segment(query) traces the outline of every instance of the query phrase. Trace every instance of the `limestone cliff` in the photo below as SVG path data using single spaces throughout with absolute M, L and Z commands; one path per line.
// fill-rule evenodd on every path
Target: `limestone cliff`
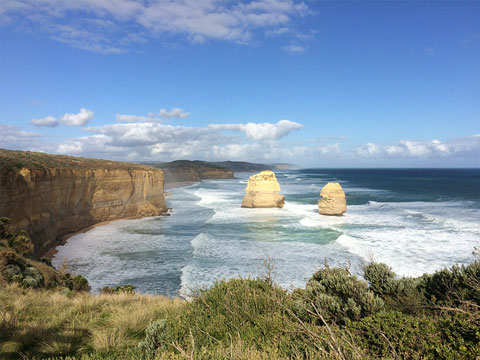
M 123 218 L 150 216 L 158 215 L 166 210 L 164 198 L 164 178 L 161 170 L 141 165 L 102 160 L 50 155 L 40 153 L 0 150 L 0 216 L 9 217 L 12 221 L 12 229 L 25 229 L 31 237 L 37 254 L 41 254 L 59 243 L 64 236 L 73 233 L 100 222 Z
M 323 187 L 320 194 L 321 198 L 318 202 L 318 209 L 320 214 L 325 215 L 334 215 L 339 216 L 347 211 L 345 194 L 342 188 L 339 183 L 329 183 Z
M 271 208 L 275 207 L 282 208 L 284 205 L 284 196 L 279 194 L 280 190 L 280 186 L 274 173 L 270 170 L 266 170 L 254 175 L 250 177 L 245 191 L 246 193 L 242 201 L 242 207 L 247 208 Z

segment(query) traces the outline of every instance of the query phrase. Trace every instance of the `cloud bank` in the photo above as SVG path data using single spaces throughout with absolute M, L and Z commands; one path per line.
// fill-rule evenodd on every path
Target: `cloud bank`
M 285 33 L 295 20 L 309 14 L 309 8 L 303 1 L 293 0 L 265 0 L 243 1 L 208 0 L 156 0 L 152 1 L 130 0 L 83 0 L 75 1 L 53 0 L 6 0 L 0 6 L 0 15 L 2 23 L 21 28 L 37 28 L 52 39 L 81 49 L 103 53 L 120 53 L 128 51 L 132 45 L 144 43 L 153 38 L 177 35 L 192 43 L 202 43 L 212 40 L 230 41 L 242 44 L 248 43 L 254 38 L 256 33 L 261 32 L 270 36 Z

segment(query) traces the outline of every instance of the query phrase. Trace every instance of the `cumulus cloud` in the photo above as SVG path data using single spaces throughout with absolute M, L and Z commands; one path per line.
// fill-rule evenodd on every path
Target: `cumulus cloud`
M 31 124 L 38 127 L 55 127 L 59 125 L 57 118 L 56 118 L 52 116 L 47 116 L 43 118 L 35 118 L 31 120 L 30 119 L 30 124 Z
M 63 115 L 60 120 L 61 123 L 70 126 L 83 126 L 85 125 L 93 119 L 93 115 L 94 115 L 93 111 L 89 110 L 85 108 L 81 108 L 79 113 L 75 114 L 68 114 L 68 113 Z
M 43 151 L 53 151 L 53 146 L 44 142 L 41 134 L 34 132 L 30 132 L 24 131 L 21 127 L 10 125 L 4 124 L 0 124 L 0 148 L 9 149 L 20 150 Z
M 159 115 L 164 117 L 169 120 L 172 118 L 178 119 L 182 119 L 186 118 L 191 114 L 187 112 L 180 108 L 176 108 L 176 107 L 168 111 L 166 109 L 162 109 L 159 111 Z
M 356 151 L 359 155 L 364 156 L 370 156 L 378 153 L 380 148 L 379 147 L 379 146 L 372 143 L 368 143 L 362 146 L 358 146 L 356 149 Z
M 193 159 L 224 160 L 278 161 L 297 160 L 300 155 L 305 156 L 308 146 L 288 146 L 278 140 L 291 131 L 302 126 L 293 122 L 284 120 L 274 124 L 244 124 L 246 128 L 240 128 L 235 124 L 218 124 L 201 127 L 177 126 L 149 121 L 120 123 L 86 128 L 93 135 L 68 140 L 56 148 L 58 153 L 75 155 L 137 160 L 142 159 L 156 160 Z M 243 132 L 246 136 L 234 136 L 224 133 L 226 129 Z M 245 143 L 246 138 L 253 140 L 253 136 L 260 141 L 252 143 Z
M 258 123 L 236 124 L 212 124 L 208 126 L 213 129 L 218 130 L 240 131 L 245 133 L 247 137 L 255 141 L 272 140 L 278 140 L 289 134 L 292 131 L 301 129 L 304 125 L 287 120 L 282 120 L 276 123 Z
M 164 0 L 160 1 L 110 0 L 91 0 L 75 1 L 53 0 L 15 0 L 2 4 L 0 14 L 3 22 L 12 26 L 33 28 L 34 26 L 53 39 L 81 49 L 104 53 L 119 53 L 127 51 L 130 44 L 145 42 L 147 38 L 157 37 L 161 34 L 181 35 L 192 43 L 202 43 L 212 39 L 230 41 L 247 44 L 258 31 L 281 34 L 285 28 L 292 27 L 294 20 L 308 14 L 309 10 L 306 4 L 299 0 L 257 0 L 240 2 L 219 0 Z

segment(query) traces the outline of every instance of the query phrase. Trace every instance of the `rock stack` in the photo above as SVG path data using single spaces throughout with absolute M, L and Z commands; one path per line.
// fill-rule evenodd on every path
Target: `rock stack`
M 249 179 L 248 184 L 245 190 L 246 193 L 242 201 L 242 207 L 247 208 L 282 208 L 284 205 L 284 196 L 280 194 L 280 186 L 273 171 L 267 170 L 251 176 Z
M 321 198 L 318 202 L 318 209 L 320 214 L 325 215 L 331 215 L 340 216 L 347 211 L 345 194 L 342 188 L 339 183 L 329 183 L 323 187 L 320 194 Z

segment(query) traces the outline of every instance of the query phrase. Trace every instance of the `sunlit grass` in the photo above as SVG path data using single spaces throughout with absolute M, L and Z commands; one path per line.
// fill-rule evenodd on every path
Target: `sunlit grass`
M 15 284 L 2 283 L 0 291 L 0 302 L 2 306 L 0 312 L 0 352 L 6 358 L 17 358 L 19 354 L 35 353 L 45 356 L 62 356 L 91 352 L 103 354 L 126 353 L 130 347 L 134 348 L 142 337 L 145 329 L 153 318 L 167 314 L 182 306 L 182 300 L 144 294 L 107 294 L 95 295 L 84 292 L 76 293 L 47 290 L 24 289 Z

